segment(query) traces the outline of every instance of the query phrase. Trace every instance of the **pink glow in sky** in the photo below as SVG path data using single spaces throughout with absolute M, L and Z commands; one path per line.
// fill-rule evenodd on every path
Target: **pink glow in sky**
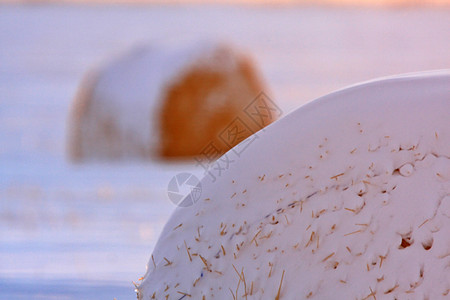
M 219 4 L 269 4 L 273 5 L 296 4 L 321 4 L 344 5 L 372 6 L 405 6 L 428 5 L 450 5 L 450 0 L 0 0 L 0 3 L 60 3 L 62 2 L 69 3 L 122 3 L 126 4 L 135 3 L 139 4 L 146 3 L 169 4 L 188 4 L 192 3 Z

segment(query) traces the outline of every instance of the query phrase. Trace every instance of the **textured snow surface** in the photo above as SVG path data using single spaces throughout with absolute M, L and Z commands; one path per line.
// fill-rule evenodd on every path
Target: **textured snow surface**
M 190 296 L 194 299 L 369 299 L 438 299 L 449 297 L 450 283 L 450 72 L 444 71 L 403 76 L 366 83 L 336 92 L 307 104 L 269 127 L 243 152 L 238 163 L 234 164 L 214 184 L 207 176 L 202 180 L 203 193 L 199 201 L 190 207 L 176 210 L 162 232 L 148 265 L 148 270 L 139 288 L 141 299 L 182 299 Z

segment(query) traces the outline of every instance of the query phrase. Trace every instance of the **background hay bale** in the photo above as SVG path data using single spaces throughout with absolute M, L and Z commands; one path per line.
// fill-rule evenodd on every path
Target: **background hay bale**
M 165 45 L 159 48 L 141 47 L 121 57 L 99 70 L 89 73 L 83 81 L 74 102 L 70 120 L 68 148 L 70 158 L 75 161 L 98 159 L 103 160 L 165 158 L 183 158 L 200 155 L 205 148 L 212 145 L 218 156 L 258 130 L 274 121 L 280 113 L 277 109 L 270 111 L 259 121 L 248 112 L 253 108 L 257 109 L 268 98 L 262 93 L 267 91 L 253 62 L 249 57 L 224 44 L 208 42 L 194 45 Z M 246 130 L 233 139 L 224 140 L 225 132 L 237 119 L 238 123 Z

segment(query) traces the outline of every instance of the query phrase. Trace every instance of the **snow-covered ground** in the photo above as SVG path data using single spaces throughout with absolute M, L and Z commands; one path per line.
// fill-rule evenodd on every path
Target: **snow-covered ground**
M 248 50 L 255 56 L 272 91 L 285 114 L 314 98 L 346 85 L 385 75 L 450 67 L 450 41 L 447 37 L 450 30 L 450 11 L 424 8 L 390 9 L 272 7 L 194 6 L 189 8 L 176 6 L 54 6 L 41 5 L 16 6 L 2 5 L 0 9 L 0 299 L 114 299 L 134 299 L 133 282 L 145 273 L 145 266 L 158 236 L 174 207 L 166 193 L 168 181 L 180 171 L 189 171 L 200 177 L 204 170 L 191 164 L 103 164 L 72 166 L 65 161 L 65 141 L 66 119 L 72 98 L 85 71 L 93 65 L 136 44 L 167 39 L 223 37 Z

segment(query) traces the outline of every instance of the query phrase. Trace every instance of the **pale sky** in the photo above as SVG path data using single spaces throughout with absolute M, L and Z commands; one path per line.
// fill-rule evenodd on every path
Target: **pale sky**
M 400 6 L 431 5 L 450 5 L 450 0 L 0 0 L 0 2 L 7 3 L 129 3 L 156 3 L 161 4 L 168 3 L 166 4 L 181 3 L 179 4 L 188 3 L 231 4 L 278 4 L 323 4 L 346 5 L 360 5 L 393 6 L 402 5 Z

